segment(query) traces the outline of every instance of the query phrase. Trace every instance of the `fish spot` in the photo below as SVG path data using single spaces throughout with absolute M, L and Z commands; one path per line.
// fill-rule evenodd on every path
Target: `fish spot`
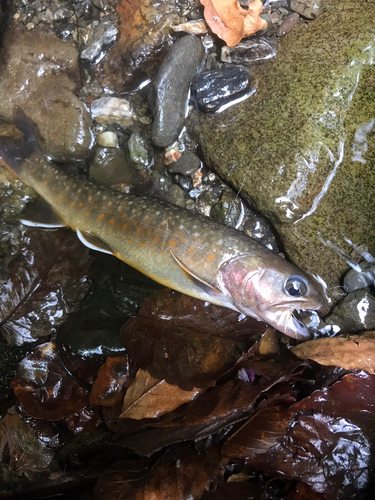
M 200 233 L 196 232 L 198 233 L 194 233 L 193 236 L 195 237 L 199 237 L 200 235 Z
M 144 242 L 142 242 L 141 245 L 144 249 L 146 245 L 146 243 Z
M 82 204 L 84 203 L 80 202 L 78 203 L 79 207 L 82 207 L 84 205 Z
M 70 203 L 70 206 L 73 207 L 75 206 L 75 202 L 74 201 Z
M 126 218 L 126 214 L 122 214 L 122 218 Z
M 107 196 L 103 196 L 102 199 L 104 202 L 106 200 Z
M 88 198 L 88 202 L 89 200 L 91 203 L 92 199 L 92 195 L 91 194 Z
M 100 221 L 104 218 L 104 214 L 99 214 L 97 218 L 98 221 Z
M 180 230 L 184 230 L 184 225 L 180 225 L 179 228 Z
M 137 225 L 137 221 L 133 221 L 132 223 L 133 225 Z
M 112 201 L 110 201 L 106 204 L 110 207 L 112 205 Z
M 131 239 L 129 239 L 126 241 L 130 244 L 131 243 Z
M 85 215 L 88 217 L 89 215 L 90 217 L 90 211 L 86 211 Z
M 159 241 L 159 237 L 157 236 L 156 235 L 153 239 L 153 242 L 156 243 Z
M 152 231 L 151 229 L 148 229 L 147 232 L 148 235 L 150 235 Z
M 175 240 L 170 240 L 169 245 L 170 247 L 174 247 L 175 245 Z
M 98 209 L 98 205 L 96 203 L 94 206 L 94 209 Z
M 52 186 L 52 188 L 53 193 L 56 189 L 55 185 L 53 188 Z
M 128 205 L 132 205 L 133 203 L 133 201 L 128 201 Z
M 113 231 L 109 229 L 107 232 L 107 233 L 109 236 L 112 232 Z
M 156 214 L 157 216 L 160 215 L 160 211 L 157 211 Z
M 188 251 L 190 252 L 188 253 L 193 253 L 194 251 L 194 247 L 190 247 Z
M 164 250 L 160 250 L 160 253 L 161 255 L 164 254 Z
M 125 230 L 126 230 L 128 226 L 125 222 L 125 224 L 123 224 L 122 229 Z
M 77 193 L 81 193 L 82 189 L 80 189 L 82 188 L 78 189 Z
M 65 190 L 69 190 L 69 185 L 65 184 Z
M 154 251 L 152 249 L 150 253 L 152 256 L 154 253 Z
M 185 243 L 186 241 L 185 237 L 184 239 L 183 237 L 181 240 L 182 243 Z
M 137 228 L 136 233 L 139 234 L 143 231 L 142 230 L 141 228 Z
M 208 261 L 212 261 L 214 259 L 214 255 L 212 254 L 210 254 L 207 259 Z
M 114 218 L 111 218 L 109 222 L 110 224 L 114 224 Z
M 60 193 L 58 196 L 58 199 L 62 199 L 62 195 Z

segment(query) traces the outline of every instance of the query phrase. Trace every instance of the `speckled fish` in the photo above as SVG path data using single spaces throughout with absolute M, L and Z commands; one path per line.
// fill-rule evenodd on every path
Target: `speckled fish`
M 308 331 L 293 315 L 294 309 L 320 310 L 326 303 L 325 293 L 321 285 L 313 278 L 243 233 L 214 221 L 207 217 L 187 211 L 159 200 L 119 193 L 66 174 L 46 159 L 40 151 L 33 127 L 21 110 L 16 110 L 15 124 L 23 132 L 25 140 L 21 144 L 8 138 L 0 137 L 0 159 L 45 200 L 44 207 L 38 207 L 38 217 L 30 216 L 24 223 L 48 227 L 68 226 L 75 230 L 81 241 L 91 248 L 112 254 L 156 281 L 175 290 L 208 302 L 234 310 L 264 321 L 288 335 L 301 340 L 309 337 Z

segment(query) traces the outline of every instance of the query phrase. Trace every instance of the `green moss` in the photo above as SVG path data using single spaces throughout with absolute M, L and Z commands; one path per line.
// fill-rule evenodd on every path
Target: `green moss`
M 332 241 L 345 251 L 350 250 L 343 237 L 350 238 L 356 245 L 364 244 L 375 254 L 375 228 L 373 223 L 375 176 L 375 127 L 366 134 L 367 149 L 362 156 L 366 163 L 352 160 L 355 147 L 364 147 L 355 138 L 355 134 L 375 117 L 375 28 L 372 21 L 375 17 L 375 4 L 371 2 L 355 2 L 351 0 L 327 0 L 325 12 L 307 26 L 302 25 L 294 29 L 282 42 L 275 63 L 252 68 L 253 78 L 258 81 L 258 91 L 256 96 L 215 117 L 202 117 L 200 140 L 206 159 L 219 174 L 239 189 L 242 195 L 275 224 L 289 256 L 296 264 L 313 273 L 318 274 L 331 285 L 332 296 L 347 265 L 330 247 L 323 245 L 322 240 Z

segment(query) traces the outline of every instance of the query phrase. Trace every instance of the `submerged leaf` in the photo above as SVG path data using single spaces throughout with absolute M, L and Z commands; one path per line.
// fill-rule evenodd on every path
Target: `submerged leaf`
M 248 10 L 243 9 L 237 0 L 201 0 L 202 5 L 204 5 L 204 16 L 207 23 L 213 32 L 225 41 L 228 46 L 234 46 L 238 44 L 242 38 L 250 36 L 258 31 L 266 28 L 267 24 L 265 20 L 260 17 L 263 7 L 261 0 L 255 0 L 249 5 Z
M 41 418 L 52 421 L 59 420 L 72 414 L 82 409 L 88 404 L 89 392 L 74 380 L 64 369 L 60 363 L 53 343 L 45 343 L 37 347 L 32 353 L 22 360 L 12 381 L 12 386 L 24 409 L 27 413 L 35 418 Z
M 185 390 L 191 390 L 195 387 L 209 387 L 219 376 L 223 375 L 256 340 L 265 328 L 265 324 L 251 318 L 241 319 L 240 314 L 225 308 L 221 308 L 167 289 L 163 289 L 152 294 L 143 304 L 137 317 L 128 321 L 121 329 L 121 340 L 130 356 L 139 368 L 147 369 L 155 379 L 164 379 L 170 384 L 177 385 Z
M 32 342 L 38 338 L 50 335 L 59 325 L 65 321 L 68 315 L 76 310 L 79 302 L 87 292 L 90 284 L 88 272 L 91 262 L 88 250 L 79 241 L 73 233 L 65 230 L 51 231 L 40 230 L 34 231 L 29 230 L 17 254 L 8 265 L 9 277 L 6 282 L 0 282 L 0 329 L 9 344 L 21 345 L 25 342 Z
M 130 381 L 130 369 L 128 356 L 111 357 L 107 358 L 106 362 L 99 370 L 90 395 L 90 404 L 94 405 L 111 406 L 123 399 L 125 391 Z
M 134 381 L 125 394 L 122 411 L 120 417 L 140 420 L 146 418 L 156 418 L 172 411 L 181 405 L 194 399 L 205 390 L 195 388 L 191 391 L 185 391 L 176 386 L 169 384 L 164 380 L 154 379 L 146 370 L 138 370 Z
M 339 336 L 331 338 L 322 338 L 306 342 L 295 346 L 291 349 L 294 354 L 301 359 L 310 359 L 324 366 L 337 366 L 349 370 L 356 370 L 354 369 L 364 370 L 371 374 L 375 374 L 375 332 L 367 332 L 364 334 L 360 334 L 349 336 Z

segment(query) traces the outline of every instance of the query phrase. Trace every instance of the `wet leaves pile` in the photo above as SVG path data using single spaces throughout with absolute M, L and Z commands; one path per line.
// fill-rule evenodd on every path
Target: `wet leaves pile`
M 368 498 L 373 475 L 375 434 L 375 378 L 372 367 L 372 335 L 319 340 L 291 347 L 289 340 L 260 322 L 157 286 L 116 259 L 100 255 L 93 258 L 70 233 L 63 231 L 29 231 L 7 262 L 8 276 L 1 283 L 1 328 L 12 350 L 16 344 L 24 350 L 14 360 L 14 375 L 10 384 L 14 395 L 3 398 L 0 425 L 0 495 L 12 498 L 143 499 L 196 500 L 245 499 L 327 499 Z M 363 371 L 353 361 L 353 353 L 363 360 Z

